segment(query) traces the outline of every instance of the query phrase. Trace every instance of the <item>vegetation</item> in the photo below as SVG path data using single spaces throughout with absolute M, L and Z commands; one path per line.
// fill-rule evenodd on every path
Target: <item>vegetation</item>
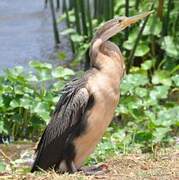
M 53 69 L 51 64 L 43 63 L 37 61 L 33 61 L 29 63 L 33 70 L 26 74 L 22 66 L 18 66 L 13 69 L 9 69 L 5 70 L 5 74 L 0 79 L 1 86 L 0 91 L 0 134 L 9 135 L 16 139 L 22 138 L 32 139 L 36 138 L 37 140 L 43 129 L 50 119 L 50 113 L 54 110 L 54 106 L 57 102 L 60 96 L 60 91 L 63 87 L 65 83 L 75 73 L 70 69 L 59 66 Z
M 55 104 L 58 100 L 60 95 L 60 91 L 66 82 L 70 80 L 72 76 L 82 74 L 75 74 L 73 70 L 80 67 L 89 68 L 88 48 L 92 37 L 96 29 L 100 24 L 116 15 L 127 15 L 132 16 L 141 12 L 153 9 L 154 13 L 150 17 L 140 24 L 135 25 L 112 39 L 122 50 L 122 54 L 126 57 L 127 73 L 121 85 L 121 97 L 120 102 L 116 110 L 114 120 L 102 140 L 94 154 L 88 159 L 87 163 L 94 163 L 105 160 L 107 156 L 121 152 L 125 153 L 135 149 L 145 152 L 150 151 L 155 152 L 158 148 L 176 144 L 176 138 L 179 134 L 179 64 L 178 66 L 179 58 L 179 7 L 176 1 L 166 1 L 160 0 L 153 3 L 150 1 L 141 1 L 135 0 L 129 1 L 117 0 L 119 1 L 110 0 L 103 4 L 103 0 L 96 0 L 94 5 L 90 5 L 90 1 L 77 0 L 70 3 L 69 9 L 64 3 L 64 15 L 58 18 L 59 23 L 66 18 L 67 29 L 60 33 L 60 35 L 68 35 L 75 55 L 74 59 L 70 65 L 71 69 L 62 67 L 52 68 L 52 64 L 42 63 L 36 61 L 30 62 L 30 66 L 33 70 L 27 73 L 21 67 L 5 70 L 4 75 L 0 77 L 0 134 L 12 136 L 15 139 L 30 139 L 37 140 L 45 126 L 49 120 Z M 63 59 L 64 52 L 60 52 L 59 57 Z

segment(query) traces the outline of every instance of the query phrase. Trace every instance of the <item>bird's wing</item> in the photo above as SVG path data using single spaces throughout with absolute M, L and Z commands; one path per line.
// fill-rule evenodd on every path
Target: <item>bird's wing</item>
M 74 80 L 67 84 L 62 92 L 62 96 L 57 104 L 55 111 L 51 120 L 44 132 L 38 145 L 37 150 L 37 155 L 31 171 L 33 172 L 34 171 L 38 169 L 38 167 L 45 170 L 59 162 L 66 144 L 69 144 L 72 140 L 73 133 L 75 129 L 83 120 L 83 116 L 88 103 L 89 98 L 89 94 L 86 88 L 84 88 L 84 83 L 79 81 L 80 80 Z

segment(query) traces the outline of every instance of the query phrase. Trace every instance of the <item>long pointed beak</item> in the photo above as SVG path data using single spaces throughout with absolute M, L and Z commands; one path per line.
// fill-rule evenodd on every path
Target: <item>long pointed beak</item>
M 129 17 L 127 17 L 125 21 L 124 22 L 124 23 L 126 27 L 137 22 L 138 21 L 146 17 L 152 13 L 154 12 L 152 11 L 148 11 L 150 12 L 146 12 L 135 16 Z

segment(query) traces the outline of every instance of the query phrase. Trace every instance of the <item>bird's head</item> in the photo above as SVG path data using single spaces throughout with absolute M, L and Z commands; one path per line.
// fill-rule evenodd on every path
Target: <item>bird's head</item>
M 129 17 L 124 16 L 120 17 L 117 17 L 113 19 L 108 21 L 101 26 L 103 27 L 101 27 L 97 30 L 95 38 L 93 39 L 93 43 L 95 39 L 101 39 L 103 42 L 107 40 L 118 33 L 123 30 L 127 27 L 133 24 L 146 17 L 152 13 L 152 11 L 149 11 L 135 16 Z

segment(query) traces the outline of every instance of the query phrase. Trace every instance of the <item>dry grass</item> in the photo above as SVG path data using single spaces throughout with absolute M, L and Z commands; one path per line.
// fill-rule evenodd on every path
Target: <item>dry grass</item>
M 67 174 L 60 175 L 52 171 L 50 172 L 39 173 L 35 174 L 29 173 L 25 173 L 20 171 L 16 171 L 10 174 L 1 174 L 0 179 L 26 180 L 82 180 L 91 179 L 122 180 L 144 180 L 142 179 L 149 180 L 147 179 L 154 180 L 179 180 L 179 150 L 175 149 L 169 149 L 161 150 L 154 158 L 152 154 L 132 154 L 116 156 L 106 161 L 110 171 L 104 175 L 94 176 L 86 176 L 81 173 L 76 173 L 71 175 Z

